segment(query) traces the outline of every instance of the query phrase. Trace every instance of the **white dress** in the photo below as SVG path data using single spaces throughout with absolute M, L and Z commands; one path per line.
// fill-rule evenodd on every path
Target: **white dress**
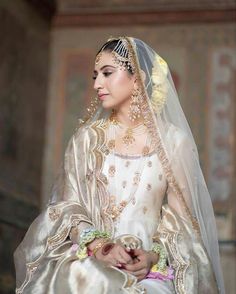
M 159 160 L 155 152 L 143 157 L 138 155 L 129 155 L 125 156 L 121 154 L 116 153 L 114 154 L 109 154 L 106 158 L 104 165 L 103 173 L 108 177 L 108 189 L 111 198 L 112 196 L 117 207 L 122 201 L 126 201 L 126 205 L 120 214 L 114 222 L 115 228 L 115 237 L 125 234 L 131 234 L 140 238 L 143 243 L 143 249 L 150 250 L 152 245 L 152 237 L 156 231 L 160 216 L 160 211 L 167 187 L 167 183 Z M 140 282 L 145 288 L 148 294 L 167 293 L 175 293 L 172 281 L 163 281 L 155 279 L 146 279 Z

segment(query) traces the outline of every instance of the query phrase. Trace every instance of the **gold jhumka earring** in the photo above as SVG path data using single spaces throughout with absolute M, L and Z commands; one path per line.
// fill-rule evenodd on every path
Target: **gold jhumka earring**
M 135 89 L 134 90 L 132 94 L 131 99 L 129 110 L 129 111 L 128 115 L 130 120 L 133 122 L 139 118 L 141 117 L 141 102 L 142 96 L 139 90 Z

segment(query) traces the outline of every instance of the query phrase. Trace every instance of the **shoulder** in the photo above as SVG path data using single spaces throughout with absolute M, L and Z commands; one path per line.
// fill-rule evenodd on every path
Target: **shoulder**
M 178 127 L 172 124 L 171 123 L 168 127 L 166 138 L 167 144 L 171 147 L 171 151 L 174 153 L 177 152 L 183 148 L 181 147 L 188 147 L 192 149 L 196 149 L 196 147 L 193 139 L 191 135 L 188 134 L 184 131 Z
M 86 141 L 91 141 L 97 137 L 99 133 L 99 131 L 106 128 L 106 122 L 108 122 L 104 119 L 100 119 L 92 122 L 88 122 L 84 124 L 82 124 L 77 128 L 72 137 L 71 140 L 78 144 Z
M 176 126 L 172 124 L 171 124 L 168 126 L 166 138 L 169 143 L 171 142 L 177 145 L 181 144 L 183 141 L 187 140 L 188 136 L 187 135 L 183 130 Z

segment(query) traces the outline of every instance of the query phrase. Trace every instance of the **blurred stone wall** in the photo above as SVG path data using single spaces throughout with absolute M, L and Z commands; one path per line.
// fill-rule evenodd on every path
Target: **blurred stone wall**
M 29 225 L 38 213 L 40 201 L 42 170 L 42 157 L 44 145 L 46 104 L 47 94 L 49 37 L 49 23 L 37 14 L 26 1 L 0 1 L 0 117 L 0 241 L 0 294 L 14 293 L 15 281 L 13 258 L 13 252 L 23 237 Z

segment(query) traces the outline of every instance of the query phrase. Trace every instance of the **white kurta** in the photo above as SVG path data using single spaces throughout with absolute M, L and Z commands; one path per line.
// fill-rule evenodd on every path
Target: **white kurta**
M 110 196 L 115 199 L 115 203 L 118 207 L 121 201 L 126 201 L 127 204 L 124 208 L 119 216 L 115 221 L 115 237 L 125 234 L 131 234 L 137 236 L 142 240 L 144 250 L 150 250 L 152 245 L 152 237 L 156 231 L 160 216 L 160 211 L 167 187 L 167 183 L 162 168 L 161 164 L 156 154 L 152 153 L 146 156 L 132 155 L 125 156 L 117 153 L 114 154 L 110 154 L 106 157 L 103 172 L 108 178 L 108 189 Z M 172 281 L 165 281 L 146 279 L 141 282 L 145 287 L 148 294 L 165 293 L 175 293 Z

